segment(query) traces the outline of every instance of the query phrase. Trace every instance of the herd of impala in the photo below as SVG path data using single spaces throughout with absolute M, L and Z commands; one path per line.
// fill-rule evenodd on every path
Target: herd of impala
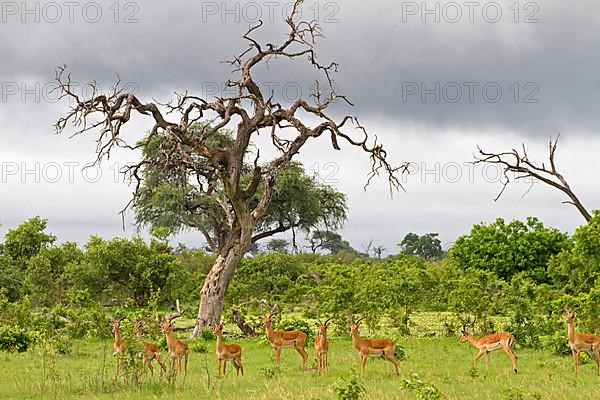
M 517 358 L 514 352 L 515 338 L 510 332 L 500 332 L 477 338 L 469 332 L 473 322 L 463 325 L 460 341 L 470 343 L 479 351 L 474 360 L 474 368 L 478 367 L 477 362 L 485 353 L 486 357 L 486 368 L 489 368 L 491 351 L 503 349 L 512 362 L 514 373 L 517 373 Z M 373 339 L 361 337 L 359 331 L 361 319 L 349 323 L 353 347 L 359 354 L 361 359 L 360 376 L 364 375 L 365 366 L 368 357 L 383 357 L 394 365 L 396 375 L 400 375 L 400 363 L 395 355 L 394 342 L 389 339 Z M 274 312 L 262 318 L 267 338 L 275 352 L 276 367 L 280 366 L 281 348 L 294 347 L 302 358 L 302 369 L 305 370 L 308 357 L 305 347 L 307 336 L 305 332 L 296 330 L 274 330 L 273 322 Z M 563 314 L 568 325 L 568 342 L 573 354 L 576 372 L 579 376 L 579 354 L 584 351 L 597 363 L 597 373 L 600 377 L 600 337 L 595 335 L 575 333 L 575 321 L 577 310 L 569 311 L 565 309 Z M 189 352 L 188 345 L 182 340 L 176 339 L 173 333 L 173 320 L 184 315 L 177 305 L 178 312 L 165 318 L 160 326 L 165 335 L 171 371 L 171 376 L 174 380 L 181 373 L 183 360 L 183 381 L 186 377 Z M 223 322 L 211 327 L 217 338 L 216 347 L 219 374 L 225 375 L 227 361 L 231 361 L 238 374 L 245 374 L 242 362 L 242 347 L 237 344 L 224 344 L 223 339 Z M 317 334 L 314 344 L 317 360 L 317 374 L 328 374 L 328 362 L 329 342 L 327 333 L 332 317 L 323 322 L 317 317 Z M 144 367 L 143 376 L 147 368 L 153 376 L 152 360 L 156 360 L 161 369 L 161 376 L 168 371 L 157 345 L 142 340 L 144 351 L 141 355 Z M 120 372 L 122 356 L 126 353 L 127 341 L 121 338 L 120 324 L 127 316 L 113 322 L 114 342 L 117 376 Z M 137 320 L 133 325 L 135 335 L 139 340 L 143 327 L 143 322 Z

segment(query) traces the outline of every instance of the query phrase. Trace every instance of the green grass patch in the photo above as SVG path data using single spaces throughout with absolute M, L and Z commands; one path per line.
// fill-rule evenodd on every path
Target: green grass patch
M 258 339 L 237 340 L 243 347 L 244 377 L 236 377 L 234 367 L 228 364 L 228 376 L 217 377 L 217 362 L 214 353 L 215 342 L 206 342 L 208 353 L 191 352 L 189 370 L 185 386 L 180 382 L 170 386 L 165 379 L 159 381 L 158 374 L 135 387 L 114 378 L 115 359 L 112 354 L 112 341 L 75 341 L 69 354 L 50 353 L 37 349 L 22 353 L 0 353 L 0 399 L 221 399 L 225 400 L 248 399 L 338 399 L 343 391 L 347 398 L 354 398 L 347 394 L 358 390 L 363 399 L 418 399 L 422 398 L 467 399 L 597 399 L 600 378 L 596 377 L 593 362 L 582 366 L 581 377 L 576 379 L 571 358 L 553 355 L 549 352 L 525 349 L 518 351 L 519 375 L 513 373 L 510 361 L 502 351 L 493 353 L 490 370 L 486 371 L 483 357 L 477 371 L 472 370 L 472 364 L 476 351 L 467 344 L 458 343 L 458 338 L 404 338 L 399 343 L 406 352 L 406 360 L 402 362 L 402 377 L 393 376 L 393 365 L 382 359 L 368 359 L 365 377 L 356 379 L 361 364 L 349 338 L 331 337 L 330 371 L 328 376 L 317 376 L 314 370 L 316 359 L 313 347 L 307 347 L 310 356 L 307 371 L 301 371 L 301 359 L 294 349 L 284 349 L 282 353 L 282 366 L 279 370 L 274 367 L 273 350 Z

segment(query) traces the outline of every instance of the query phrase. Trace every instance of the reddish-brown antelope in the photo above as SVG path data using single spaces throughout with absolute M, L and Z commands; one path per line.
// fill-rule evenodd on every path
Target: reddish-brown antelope
M 151 362 L 155 359 L 159 365 L 161 369 L 160 377 L 167 371 L 164 362 L 163 363 L 160 350 L 156 344 L 149 342 L 141 340 L 141 338 L 144 326 L 144 322 L 140 320 L 138 321 L 134 321 L 134 330 L 136 337 L 140 340 L 144 347 L 144 354 L 141 356 L 143 357 L 144 369 L 142 376 L 145 375 L 146 369 L 149 369 L 153 377 L 154 369 Z
M 272 312 L 267 316 L 263 317 L 263 321 L 265 328 L 267 337 L 272 347 L 275 351 L 275 361 L 278 368 L 280 365 L 280 359 L 281 349 L 285 347 L 294 347 L 301 356 L 302 358 L 302 369 L 305 370 L 308 356 L 307 352 L 305 350 L 305 345 L 307 337 L 306 333 L 297 330 L 289 331 L 277 331 L 273 330 L 272 320 L 273 314 Z
M 112 330 L 114 334 L 114 353 L 113 353 L 116 358 L 116 375 L 118 376 L 120 372 L 121 366 L 121 360 L 125 353 L 126 349 L 126 345 L 127 341 L 121 338 L 121 328 L 120 323 L 128 316 L 126 315 L 121 318 L 112 322 Z
M 600 377 L 600 337 L 592 334 L 583 334 L 575 332 L 575 321 L 577 310 L 569 312 L 566 308 L 563 313 L 567 323 L 568 329 L 568 341 L 573 355 L 577 377 L 580 371 L 579 365 L 580 361 L 579 357 L 580 352 L 585 352 L 597 363 L 597 373 Z
M 389 361 L 394 364 L 396 375 L 400 375 L 400 363 L 395 355 L 394 342 L 389 339 L 374 339 L 362 338 L 359 333 L 360 323 L 364 318 L 364 317 L 350 323 L 350 329 L 354 348 L 359 352 L 361 359 L 361 366 L 360 375 L 363 376 L 367 359 L 369 357 L 378 357 L 383 356 Z
M 329 326 L 330 322 L 332 318 L 327 319 L 323 324 L 317 317 L 317 324 L 318 330 L 316 338 L 314 344 L 317 357 L 317 373 L 328 373 L 328 356 L 329 344 L 327 336 L 327 330 Z
M 213 326 L 213 331 L 217 337 L 216 352 L 218 363 L 219 376 L 222 370 L 224 376 L 226 373 L 226 367 L 227 361 L 231 361 L 236 369 L 237 376 L 241 371 L 242 377 L 244 373 L 242 361 L 242 349 L 240 345 L 236 344 L 227 344 L 223 343 L 222 334 L 223 336 L 223 323 L 219 323 Z
M 488 335 L 481 338 L 477 338 L 471 334 L 469 329 L 465 323 L 461 332 L 462 334 L 460 340 L 462 342 L 469 342 L 479 351 L 474 360 L 474 368 L 477 368 L 477 362 L 482 355 L 486 353 L 486 369 L 489 368 L 491 352 L 496 350 L 503 349 L 504 351 L 512 361 L 514 373 L 518 373 L 517 364 L 517 358 L 514 352 L 515 338 L 510 332 L 501 332 Z M 474 327 L 474 321 L 470 326 Z
M 184 383 L 187 375 L 187 368 L 189 353 L 189 349 L 187 343 L 181 340 L 176 339 L 173 333 L 173 320 L 180 317 L 185 311 L 178 308 L 178 312 L 177 313 L 167 317 L 162 321 L 162 330 L 165 335 L 167 344 L 171 370 L 171 377 L 175 382 L 176 375 L 181 373 L 182 362 L 182 358 L 184 358 L 184 375 L 183 379 Z

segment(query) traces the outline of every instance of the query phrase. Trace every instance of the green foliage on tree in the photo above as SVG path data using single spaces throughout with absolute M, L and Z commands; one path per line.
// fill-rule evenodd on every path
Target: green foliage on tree
M 287 240 L 283 239 L 272 239 L 267 243 L 266 247 L 268 251 L 280 253 L 288 253 L 289 246 L 290 244 Z
M 71 264 L 65 270 L 66 277 L 73 288 L 82 290 L 87 288 L 93 293 L 97 294 L 98 300 L 122 302 L 131 297 L 137 305 L 146 305 L 152 292 L 165 287 L 171 272 L 175 267 L 175 258 L 170 252 L 170 248 L 157 242 L 153 242 L 149 245 L 145 244 L 141 238 L 128 239 L 116 238 L 108 241 L 98 237 L 92 237 L 85 247 L 85 257 L 81 263 Z
M 50 245 L 56 240 L 55 236 L 44 233 L 48 221 L 39 217 L 35 217 L 8 231 L 5 237 L 4 246 L 4 253 L 11 258 L 16 266 L 23 270 L 26 268 L 26 261 L 37 254 L 41 249 Z
M 577 294 L 583 292 L 587 292 L 595 286 L 600 276 L 600 211 L 597 210 L 593 212 L 592 219 L 586 224 L 578 228 L 574 233 L 572 237 L 574 244 L 572 247 L 566 247 L 556 258 L 551 261 L 549 269 L 549 275 L 557 286 L 563 288 L 564 292 L 570 294 Z
M 401 249 L 401 254 L 416 256 L 429 260 L 440 259 L 444 254 L 442 249 L 441 242 L 438 238 L 438 233 L 428 233 L 424 235 L 420 235 L 413 233 L 408 233 L 398 245 Z
M 271 303 L 281 302 L 293 304 L 302 300 L 308 286 L 312 284 L 311 279 L 304 276 L 308 273 L 307 266 L 302 264 L 298 258 L 294 256 L 280 253 L 271 253 L 269 254 L 262 254 L 252 258 L 244 258 L 236 271 L 228 292 L 227 302 L 234 305 L 247 302 L 253 299 L 264 299 Z
M 342 252 L 357 253 L 351 246 L 348 241 L 342 239 L 342 236 L 336 232 L 328 230 L 314 230 L 308 238 L 310 248 L 313 253 L 315 253 L 321 249 L 329 251 L 330 254 L 337 254 Z
M 180 156 L 175 146 L 185 146 L 165 139 L 164 135 L 155 134 L 144 142 L 143 155 L 147 165 L 142 171 L 143 183 L 134 204 L 137 220 L 140 225 L 149 225 L 154 228 L 168 228 L 173 234 L 185 230 L 197 230 L 203 235 L 210 249 L 217 254 L 223 248 L 231 231 L 226 211 L 225 198 L 222 185 L 214 174 L 197 176 L 184 165 L 171 159 Z M 297 162 L 291 162 L 277 176 L 271 202 L 264 217 L 256 227 L 253 242 L 292 229 L 308 232 L 316 226 L 339 227 L 345 221 L 347 212 L 345 195 L 326 185 L 320 183 L 312 176 L 306 174 L 301 164 Z M 233 142 L 232 132 L 223 128 L 205 144 L 213 150 L 231 146 Z M 245 164 L 241 179 L 242 183 L 249 185 L 252 179 L 253 170 L 251 164 Z M 250 207 L 256 207 L 264 192 L 264 184 L 260 183 L 250 202 Z M 192 129 L 199 134 L 206 124 L 198 124 Z M 196 170 L 202 170 L 202 165 L 196 165 Z M 201 164 L 202 160 L 194 161 Z
M 528 217 L 525 222 L 516 220 L 506 224 L 504 220 L 499 218 L 493 223 L 488 225 L 483 223 L 474 225 L 469 234 L 459 237 L 450 250 L 450 255 L 453 261 L 460 267 L 464 269 L 474 268 L 493 272 L 508 282 L 518 272 L 524 271 L 531 275 L 538 282 L 548 282 L 547 268 L 549 260 L 563 250 L 570 247 L 570 242 L 567 235 L 554 228 L 546 228 L 541 221 L 534 217 Z

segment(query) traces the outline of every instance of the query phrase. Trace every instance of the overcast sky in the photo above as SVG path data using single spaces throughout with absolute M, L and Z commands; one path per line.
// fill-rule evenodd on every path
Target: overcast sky
M 385 145 L 393 163 L 414 162 L 413 174 L 404 178 L 405 190 L 390 198 L 385 177 L 363 192 L 368 165 L 368 156 L 348 146 L 336 153 L 325 139 L 317 141 L 304 148 L 298 159 L 321 179 L 348 194 L 350 213 L 342 234 L 358 250 L 371 240 L 393 253 L 405 233 L 439 232 L 445 248 L 477 222 L 538 216 L 545 224 L 570 232 L 585 221 L 574 208 L 561 204 L 562 195 L 540 184 L 520 183 L 511 186 L 498 202 L 493 201 L 500 188 L 498 169 L 470 166 L 477 144 L 489 150 L 507 150 L 524 142 L 538 159 L 545 157 L 548 139 L 562 134 L 557 157 L 559 167 L 590 210 L 600 204 L 598 189 L 600 106 L 600 3 L 596 0 L 565 1 L 425 2 L 337 0 L 307 1 L 302 10 L 304 18 L 320 20 L 324 35 L 315 46 L 322 62 L 336 61 L 342 66 L 335 77 L 336 85 L 356 106 L 346 110 L 336 106 L 336 111 L 354 114 Z M 265 42 L 281 43 L 286 27 L 282 19 L 290 2 L 264 1 L 253 2 L 125 0 L 89 2 L 2 2 L 0 30 L 0 136 L 0 235 L 36 214 L 49 219 L 49 230 L 63 241 L 85 242 L 92 233 L 107 237 L 136 235 L 130 219 L 123 232 L 119 213 L 133 191 L 116 173 L 119 166 L 139 156 L 124 150 L 103 164 L 102 170 L 81 168 L 94 159 L 94 135 L 69 139 L 68 135 L 55 136 L 51 125 L 68 110 L 69 102 L 58 102 L 49 89 L 57 66 L 67 64 L 82 94 L 84 84 L 94 79 L 106 91 L 117 76 L 143 99 L 170 100 L 176 90 L 210 97 L 222 93 L 222 85 L 231 75 L 223 62 L 247 46 L 240 36 L 261 17 L 266 24 L 257 36 Z M 257 77 L 282 100 L 308 95 L 316 74 L 309 65 L 275 60 Z M 149 129 L 150 120 L 135 120 L 127 131 L 133 141 Z M 203 244 L 199 234 L 191 232 L 175 238 L 193 247 Z

